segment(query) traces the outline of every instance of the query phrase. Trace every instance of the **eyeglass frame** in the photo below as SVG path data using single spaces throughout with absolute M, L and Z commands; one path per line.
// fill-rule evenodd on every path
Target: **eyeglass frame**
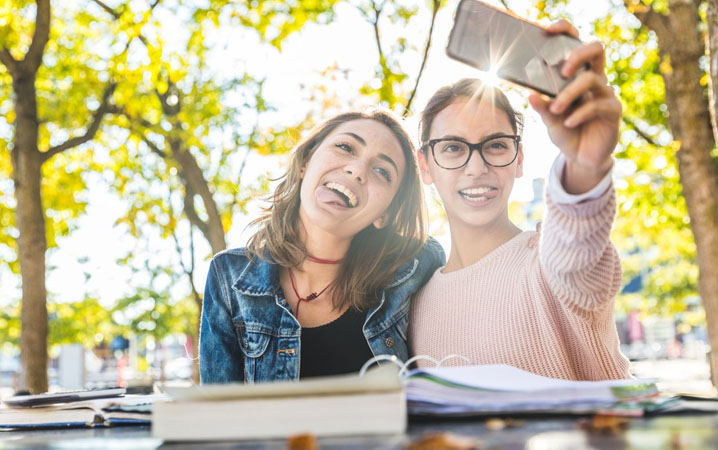
M 500 135 L 496 135 L 490 136 L 478 143 L 470 143 L 460 138 L 444 138 L 432 139 L 422 145 L 421 150 L 428 147 L 431 149 L 432 157 L 438 166 L 446 170 L 456 170 L 462 168 L 467 165 L 471 158 L 474 150 L 477 150 L 484 163 L 492 167 L 505 167 L 511 165 L 517 158 L 521 141 L 521 135 L 498 134 Z M 457 167 L 448 168 L 440 164 L 437 159 L 434 152 L 435 145 L 440 142 L 445 142 L 448 141 L 456 141 L 461 142 L 467 145 L 469 149 L 469 155 L 464 163 Z M 482 147 L 486 143 L 497 138 L 511 138 L 515 144 L 515 154 L 513 158 L 509 163 L 502 165 L 497 165 L 489 163 L 484 156 Z

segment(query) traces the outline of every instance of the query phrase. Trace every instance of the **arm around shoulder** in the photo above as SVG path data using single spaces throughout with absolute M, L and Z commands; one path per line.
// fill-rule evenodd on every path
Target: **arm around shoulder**
M 227 295 L 228 284 L 223 278 L 217 262 L 221 255 L 212 259 L 206 282 L 201 318 L 199 351 L 200 371 L 200 379 L 202 384 L 242 382 L 244 377 L 243 357 L 233 323 L 233 319 Z

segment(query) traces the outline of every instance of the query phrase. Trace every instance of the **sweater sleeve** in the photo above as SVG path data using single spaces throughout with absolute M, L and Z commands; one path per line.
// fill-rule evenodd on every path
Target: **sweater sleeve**
M 571 204 L 555 203 L 548 191 L 546 195 L 546 210 L 539 249 L 541 265 L 549 287 L 558 300 L 575 313 L 585 319 L 590 318 L 594 312 L 600 311 L 612 304 L 620 288 L 622 272 L 619 255 L 610 240 L 610 231 L 616 211 L 615 189 L 612 185 L 597 198 L 579 203 Z

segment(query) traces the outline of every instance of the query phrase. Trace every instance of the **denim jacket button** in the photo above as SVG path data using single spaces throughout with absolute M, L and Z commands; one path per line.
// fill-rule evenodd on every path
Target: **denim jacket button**
M 384 341 L 385 345 L 389 348 L 393 347 L 395 344 L 395 340 L 391 337 L 387 337 Z

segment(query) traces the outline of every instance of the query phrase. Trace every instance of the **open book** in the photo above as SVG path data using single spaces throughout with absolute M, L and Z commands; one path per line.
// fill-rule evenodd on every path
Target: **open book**
M 121 425 L 145 425 L 150 423 L 152 404 L 158 401 L 167 400 L 165 395 L 129 395 L 124 397 L 96 399 L 64 403 L 60 403 L 46 406 L 24 407 L 9 407 L 5 405 L 0 408 L 0 430 L 16 429 L 61 428 L 106 426 Z
M 175 401 L 153 405 L 152 430 L 153 437 L 174 441 L 192 441 L 281 438 L 300 433 L 311 433 L 318 436 L 384 434 L 399 434 L 405 431 L 407 422 L 406 401 L 397 367 L 389 364 L 369 370 L 363 377 L 355 374 L 312 378 L 304 380 L 258 384 L 223 384 L 186 387 L 162 387 Z

